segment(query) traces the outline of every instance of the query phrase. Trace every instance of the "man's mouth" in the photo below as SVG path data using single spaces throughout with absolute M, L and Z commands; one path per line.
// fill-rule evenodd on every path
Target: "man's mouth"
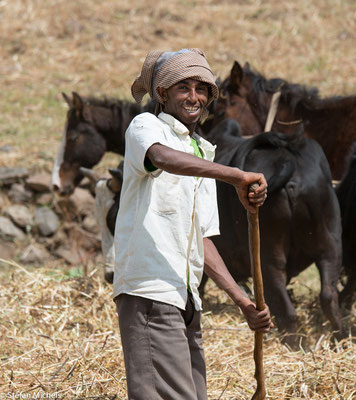
M 186 106 L 183 108 L 189 113 L 193 114 L 199 111 L 201 109 L 199 108 L 201 107 L 197 106 L 192 107 Z

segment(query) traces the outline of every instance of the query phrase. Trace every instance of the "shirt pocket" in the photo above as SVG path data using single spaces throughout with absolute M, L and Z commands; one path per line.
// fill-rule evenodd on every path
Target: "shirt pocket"
M 151 205 L 152 209 L 157 213 L 162 214 L 174 214 L 178 212 L 181 200 L 181 177 L 177 175 L 171 174 L 163 171 L 159 176 L 153 179 L 152 187 L 151 192 Z

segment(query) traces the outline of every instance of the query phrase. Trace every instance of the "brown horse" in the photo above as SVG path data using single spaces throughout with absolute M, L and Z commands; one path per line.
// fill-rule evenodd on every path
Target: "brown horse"
M 150 102 L 144 107 L 128 101 L 114 99 L 99 99 L 91 97 L 83 98 L 73 91 L 72 98 L 63 93 L 63 96 L 69 107 L 67 114 L 66 127 L 52 172 L 52 189 L 63 195 L 71 194 L 83 178 L 80 167 L 90 168 L 99 163 L 105 152 L 110 151 L 124 156 L 125 142 L 124 134 L 131 120 L 138 114 L 145 111 L 153 111 L 154 103 Z
M 217 125 L 223 118 L 233 118 L 238 121 L 244 135 L 255 135 L 264 131 L 272 96 L 276 91 L 280 90 L 281 94 L 277 113 L 272 126 L 272 130 L 284 133 L 288 133 L 295 130 L 296 124 L 303 123 L 306 135 L 316 140 L 321 146 L 326 156 L 331 168 L 333 179 L 341 179 L 345 173 L 353 142 L 356 140 L 356 96 L 320 98 L 317 88 L 311 88 L 301 85 L 289 83 L 281 79 L 267 79 L 251 69 L 247 62 L 243 68 L 235 61 L 229 76 L 220 84 L 220 96 L 215 105 L 214 110 L 213 126 Z

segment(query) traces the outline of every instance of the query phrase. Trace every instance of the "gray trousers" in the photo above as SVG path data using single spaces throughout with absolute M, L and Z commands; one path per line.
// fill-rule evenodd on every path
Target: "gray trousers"
M 129 400 L 207 400 L 205 359 L 202 344 L 202 336 L 200 324 L 201 313 L 195 310 L 192 298 L 188 296 L 186 310 L 181 310 L 177 307 L 160 302 L 136 296 L 121 294 L 115 300 L 117 308 L 121 338 L 123 348 Z

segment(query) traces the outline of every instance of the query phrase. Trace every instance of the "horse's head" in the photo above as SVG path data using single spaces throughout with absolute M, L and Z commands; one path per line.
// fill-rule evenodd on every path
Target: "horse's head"
M 63 96 L 69 107 L 64 135 L 61 144 L 52 172 L 52 189 L 63 195 L 70 195 L 83 178 L 80 167 L 91 168 L 100 161 L 106 150 L 106 141 L 96 127 L 96 118 L 90 105 L 83 100 L 77 93 L 72 93 L 72 99 L 63 93 Z
M 220 121 L 226 118 L 232 118 L 237 120 L 241 128 L 243 135 L 254 135 L 263 131 L 264 125 L 264 119 L 267 115 L 268 111 L 266 104 L 265 97 L 269 95 L 258 88 L 257 81 L 259 76 L 252 71 L 248 63 L 242 68 L 239 63 L 235 61 L 228 77 L 224 80 L 220 86 L 220 95 L 215 106 L 214 113 L 214 117 L 213 126 L 217 125 Z

